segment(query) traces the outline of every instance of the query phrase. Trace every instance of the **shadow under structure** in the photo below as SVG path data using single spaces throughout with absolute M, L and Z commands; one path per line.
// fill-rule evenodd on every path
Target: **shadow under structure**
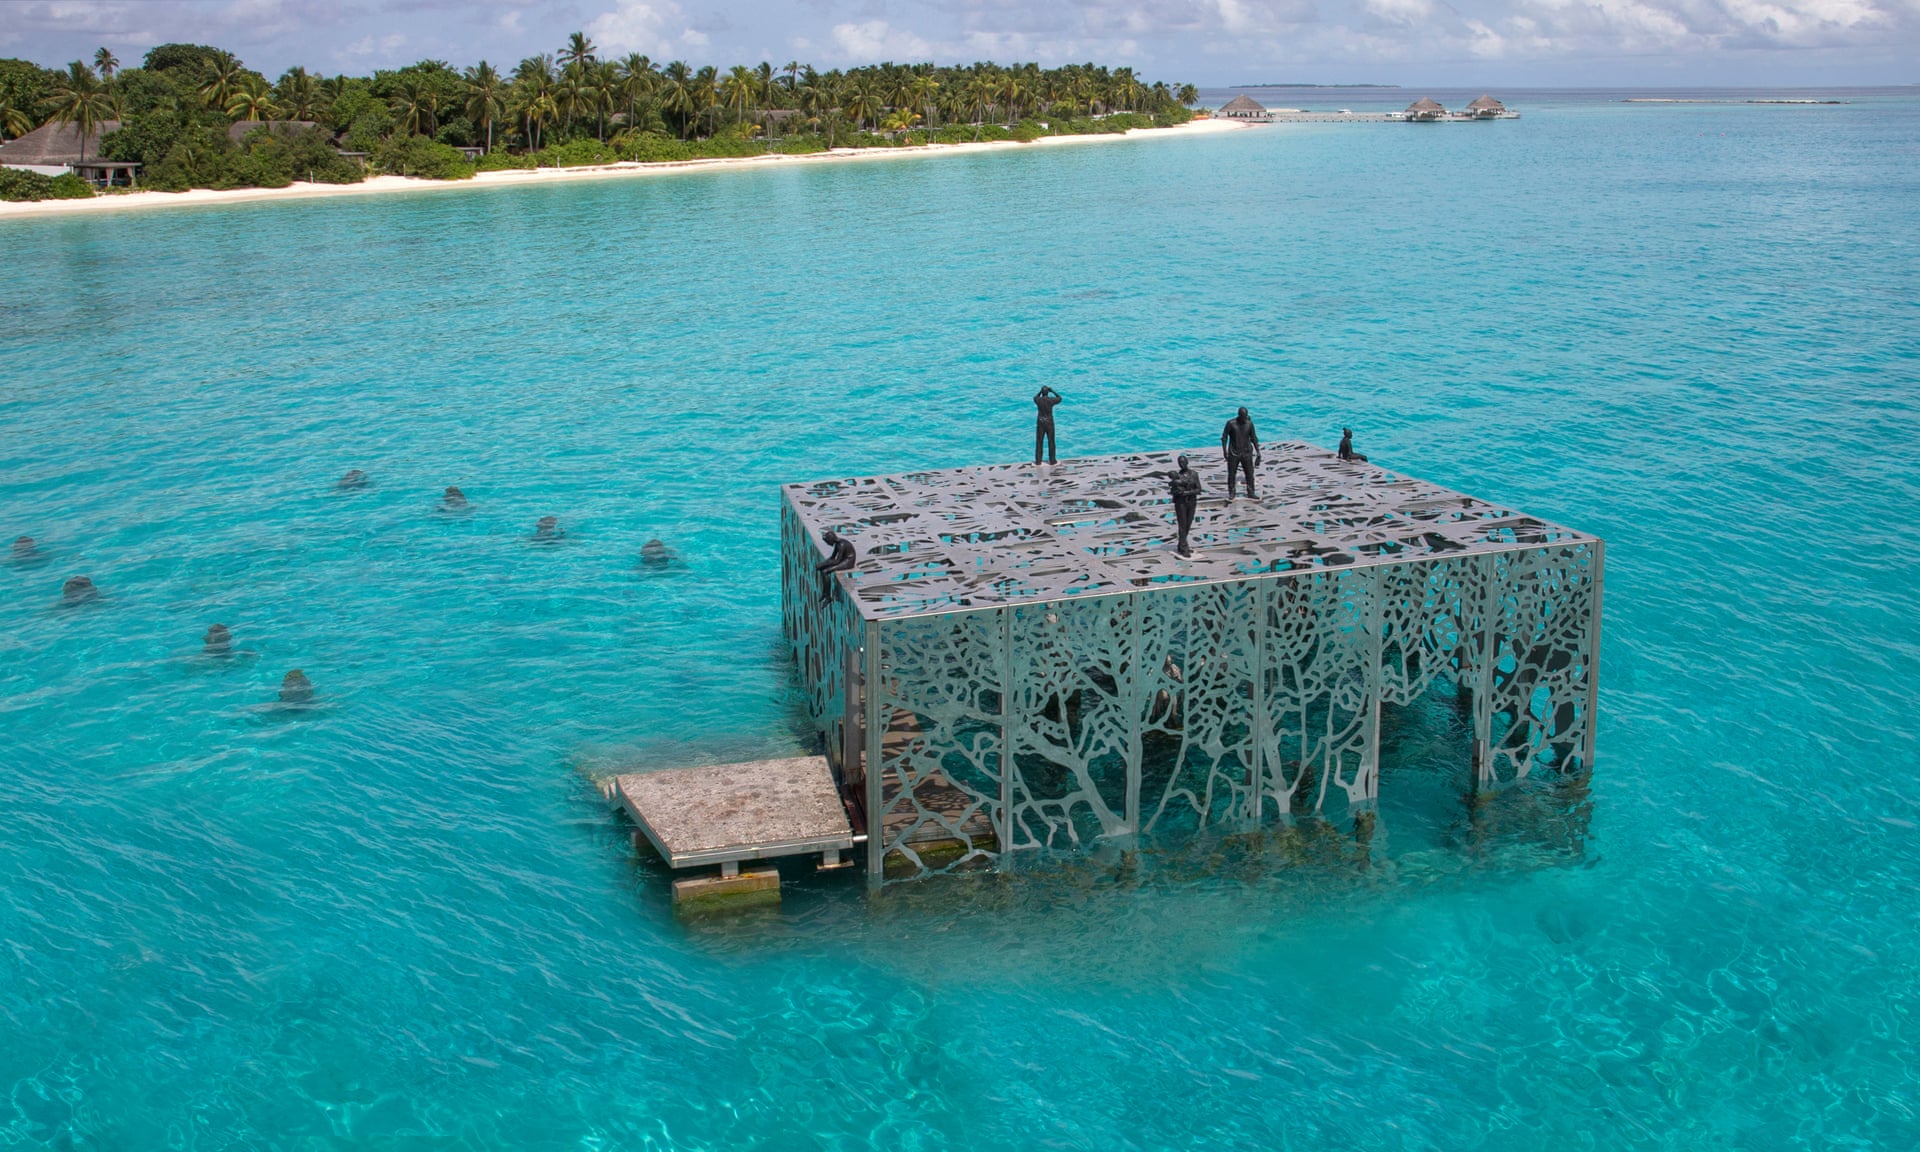
M 1535 777 L 1586 775 L 1593 765 L 1604 544 L 1599 538 L 1300 442 L 1267 446 L 1256 499 L 1202 498 L 1190 537 L 1194 555 L 1178 556 L 1169 481 L 1178 452 L 1071 459 L 1054 466 L 994 465 L 785 485 L 782 490 L 783 618 L 808 705 L 875 882 L 1008 864 L 1024 849 L 1077 849 L 1100 841 L 1147 842 L 1216 827 L 1236 831 L 1304 816 L 1371 824 L 1379 791 L 1382 710 L 1445 692 L 1459 711 L 1476 793 Z M 823 579 L 816 573 L 829 529 L 854 545 L 858 566 Z M 1208 493 L 1226 490 L 1218 452 L 1191 451 Z

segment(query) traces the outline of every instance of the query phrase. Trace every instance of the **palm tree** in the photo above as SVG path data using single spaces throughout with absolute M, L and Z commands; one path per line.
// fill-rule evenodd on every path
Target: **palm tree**
M 995 98 L 995 86 L 993 81 L 984 76 L 976 76 L 968 86 L 966 102 L 973 123 L 976 128 L 975 140 L 979 139 L 988 112 Z
M 662 72 L 661 95 L 661 107 L 678 118 L 680 123 L 680 135 L 683 140 L 687 138 L 689 128 L 698 109 L 693 90 L 694 78 L 685 62 L 676 60 L 668 64 Z
M 712 117 L 705 115 L 715 108 L 718 100 L 718 74 L 715 66 L 710 65 L 701 67 L 694 75 L 694 81 L 691 94 L 697 109 L 697 115 L 700 122 L 706 124 L 709 136 L 713 130 Z
M 35 128 L 35 123 L 26 110 L 14 104 L 9 96 L 4 92 L 0 92 L 0 137 L 17 137 L 25 134 Z
M 736 127 L 740 126 L 748 109 L 755 105 L 758 82 L 753 72 L 745 66 L 735 64 L 719 87 L 724 106 L 734 111 L 736 118 Z
M 1010 72 L 999 80 L 997 93 L 1003 104 L 1009 127 L 1019 119 L 1019 108 L 1021 101 L 1027 96 L 1027 88 L 1016 73 Z
M 560 51 L 559 55 L 562 62 L 570 66 L 583 66 L 594 63 L 596 47 L 583 32 L 576 31 L 570 35 L 567 45 Z
M 209 107 L 224 109 L 236 92 L 240 90 L 246 80 L 246 72 L 237 59 L 223 52 L 215 62 L 211 73 L 199 90 L 201 96 Z
M 918 74 L 910 86 L 909 97 L 910 102 L 923 113 L 924 122 L 930 130 L 934 125 L 935 113 L 937 105 L 937 96 L 941 86 L 932 76 Z
M 570 132 L 574 121 L 578 115 L 589 108 L 589 99 L 583 71 L 580 65 L 569 64 L 564 67 L 553 93 L 554 98 L 565 123 L 565 128 Z
M 226 114 L 235 120 L 269 121 L 279 119 L 279 109 L 271 89 L 259 77 L 249 77 L 241 88 L 231 96 L 225 108 Z
M 597 120 L 597 134 L 600 141 L 605 142 L 607 125 L 615 105 L 616 96 L 620 89 L 617 67 L 611 63 L 601 63 L 592 67 L 592 92 Z
M 481 60 L 478 64 L 465 70 L 463 74 L 464 114 L 474 123 L 485 128 L 486 135 L 486 152 L 492 152 L 494 123 L 504 112 L 504 84 L 499 74 L 487 61 Z
M 70 63 L 67 74 L 55 83 L 45 103 L 46 109 L 57 123 L 77 126 L 80 134 L 80 159 L 85 160 L 88 137 L 96 134 L 102 123 L 119 118 L 120 110 L 117 98 L 108 91 L 84 62 L 76 60 Z
M 541 140 L 541 128 L 559 115 L 559 109 L 554 95 L 555 81 L 546 69 L 528 70 L 515 85 L 518 114 L 524 121 L 530 149 L 539 151 Z M 522 61 L 523 70 L 527 61 Z
M 320 97 L 329 107 L 340 99 L 347 89 L 346 77 L 342 74 L 323 79 L 319 83 Z
M 921 118 L 920 114 L 909 108 L 901 108 L 889 114 L 880 126 L 890 134 L 897 137 L 898 133 L 910 131 Z
M 1197 88 L 1191 84 L 1182 84 L 1178 89 L 1177 93 L 1179 102 L 1185 106 L 1190 107 L 1197 102 L 1198 94 Z
M 401 76 L 399 89 L 389 102 L 391 112 L 401 128 L 410 134 L 430 136 L 436 131 L 439 106 L 438 94 L 425 77 L 414 72 Z
M 867 119 L 877 119 L 882 109 L 882 105 L 870 82 L 864 77 L 853 83 L 846 95 L 844 110 L 849 117 L 853 119 L 856 129 Z
M 649 58 L 641 54 L 629 54 L 617 66 L 618 93 L 626 100 L 628 115 L 628 130 L 636 129 L 637 109 L 640 100 L 651 97 L 658 74 Z
M 96 52 L 94 58 L 94 67 L 102 80 L 111 80 L 119 66 L 119 62 L 109 48 L 102 46 Z
M 549 83 L 555 81 L 556 75 L 554 58 L 548 53 L 522 59 L 516 67 L 513 78 L 516 83 L 524 83 L 537 79 L 543 79 Z
M 785 72 L 787 76 L 787 90 L 790 95 L 796 93 L 798 89 L 798 75 L 802 67 L 797 60 L 790 60 L 781 71 Z
M 282 75 L 276 87 L 282 112 L 289 120 L 315 120 L 320 97 L 320 86 L 314 77 L 302 67 L 295 66 Z

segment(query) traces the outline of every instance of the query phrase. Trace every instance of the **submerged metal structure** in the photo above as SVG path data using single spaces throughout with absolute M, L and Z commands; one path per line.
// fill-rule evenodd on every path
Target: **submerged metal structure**
M 1218 452 L 1191 451 L 1208 490 L 1192 532 L 1193 558 L 1177 557 L 1167 480 L 1178 452 L 1075 459 L 1054 466 L 998 465 L 789 485 L 782 490 L 783 619 L 808 699 L 877 881 L 997 864 L 1010 852 L 1221 826 L 1242 827 L 1313 812 L 1336 818 L 1371 812 L 1379 790 L 1381 710 L 1451 688 L 1469 715 L 1476 787 L 1493 789 L 1540 772 L 1585 773 L 1593 764 L 1603 553 L 1600 539 L 1300 442 L 1267 446 L 1256 499 L 1228 501 Z M 829 528 L 854 543 L 860 562 L 823 601 L 815 572 Z

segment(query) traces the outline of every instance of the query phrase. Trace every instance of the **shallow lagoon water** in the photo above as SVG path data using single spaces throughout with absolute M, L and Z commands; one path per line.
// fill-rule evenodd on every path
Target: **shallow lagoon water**
M 1910 542 L 1920 519 L 1920 99 L 1865 92 L 1843 107 L 1621 105 L 1608 96 L 1534 95 L 1517 123 L 1274 127 L 1226 136 L 521 189 L 8 221 L 0 234 L 0 534 L 35 536 L 43 557 L 0 567 L 0 1141 L 61 1147 L 1780 1148 L 1920 1146 L 1920 616 Z M 586 779 L 617 768 L 784 754 L 804 746 L 777 621 L 777 484 L 1022 456 L 1039 382 L 1061 390 L 1061 449 L 1076 455 L 1206 443 L 1241 402 L 1268 436 L 1333 443 L 1346 423 L 1375 460 L 1602 534 L 1609 540 L 1599 757 L 1579 845 L 1544 843 L 1519 822 L 1469 844 L 1445 773 L 1414 758 L 1385 772 L 1386 816 L 1368 868 L 1343 851 L 1210 846 L 1143 859 L 1116 854 L 865 898 L 856 883 L 794 875 L 782 912 L 723 925 L 677 925 L 658 866 L 636 860 Z M 318 689 L 309 709 L 275 707 L 281 675 L 301 667 Z M 211 622 L 233 627 L 235 659 L 199 655 Z M 91 575 L 101 599 L 63 610 L 61 581 Z M 682 558 L 663 572 L 637 562 L 656 535 Z M 473 502 L 460 516 L 435 510 L 449 483 Z M 550 513 L 566 539 L 529 540 Z

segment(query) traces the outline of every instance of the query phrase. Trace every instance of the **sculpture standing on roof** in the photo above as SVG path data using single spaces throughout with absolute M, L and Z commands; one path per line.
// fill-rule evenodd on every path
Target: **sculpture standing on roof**
M 1047 465 L 1055 464 L 1055 431 L 1053 411 L 1063 398 L 1060 394 L 1044 384 L 1033 399 L 1038 410 L 1035 445 L 1035 465 L 1042 463 L 1043 443 Z
M 830 552 L 826 559 L 819 563 L 816 568 L 821 580 L 821 604 L 831 602 L 835 583 L 833 579 L 834 573 L 851 570 L 858 566 L 854 546 L 834 531 L 829 530 L 822 533 L 822 541 L 829 546 Z
M 1228 501 L 1233 500 L 1235 493 L 1236 471 L 1244 472 L 1248 497 L 1255 498 L 1253 470 L 1261 461 L 1259 441 L 1247 408 L 1239 407 L 1236 417 L 1226 423 L 1220 440 L 1227 468 L 1228 482 Z
M 1178 471 L 1173 474 L 1170 480 L 1170 490 L 1175 510 L 1178 533 L 1176 552 L 1183 556 L 1191 556 L 1188 534 L 1194 519 L 1199 495 L 1202 489 L 1198 475 L 1191 470 L 1189 458 L 1183 455 L 1178 458 Z
M 1351 428 L 1343 428 L 1343 435 L 1339 445 L 1337 454 L 1339 459 L 1343 461 L 1360 462 L 1367 462 L 1369 458 L 1364 455 L 1356 453 L 1353 448 L 1352 441 L 1353 434 Z

